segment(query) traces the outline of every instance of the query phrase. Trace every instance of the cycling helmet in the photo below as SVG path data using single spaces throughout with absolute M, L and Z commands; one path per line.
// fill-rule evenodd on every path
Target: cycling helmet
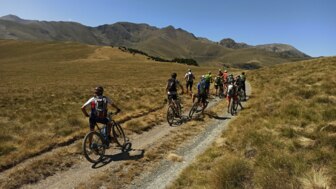
M 227 70 L 224 70 L 225 73 L 227 73 Z
M 102 95 L 104 91 L 103 87 L 101 86 L 97 86 L 95 89 L 95 94 L 98 95 Z
M 176 73 L 172 73 L 171 76 L 171 77 L 175 79 L 177 76 L 177 74 Z

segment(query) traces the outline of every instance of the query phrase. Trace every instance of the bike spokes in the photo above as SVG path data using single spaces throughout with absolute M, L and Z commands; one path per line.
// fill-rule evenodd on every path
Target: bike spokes
M 83 143 L 83 150 L 85 158 L 89 161 L 93 163 L 95 163 L 99 162 L 104 155 L 105 153 L 105 149 L 106 147 L 103 141 L 103 139 L 101 135 L 99 133 L 95 132 L 89 132 L 85 137 Z

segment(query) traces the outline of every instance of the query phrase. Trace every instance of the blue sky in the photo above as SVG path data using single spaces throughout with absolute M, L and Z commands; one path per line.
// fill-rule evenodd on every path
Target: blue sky
M 94 0 L 0 0 L 0 17 L 9 14 L 13 14 L 25 19 L 43 20 L 50 21 L 75 21 L 90 26 L 96 26 L 104 24 L 110 24 L 121 21 L 125 21 L 137 23 L 144 23 L 161 28 L 169 25 L 189 31 L 199 37 L 205 37 L 214 41 L 218 41 L 224 38 L 231 38 L 238 42 L 244 42 L 253 45 L 272 43 L 283 43 L 290 44 L 311 56 L 331 56 L 336 55 L 336 0 L 276 0 L 278 1 L 267 0 L 195 0 Z

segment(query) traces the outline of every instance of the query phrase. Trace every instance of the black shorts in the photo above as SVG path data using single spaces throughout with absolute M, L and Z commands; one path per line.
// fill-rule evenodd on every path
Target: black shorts
M 207 98 L 207 94 L 205 93 L 203 94 L 197 94 L 198 102 L 202 101 L 200 102 L 205 103 L 206 103 Z
M 93 130 L 97 122 L 98 123 L 106 124 L 111 121 L 106 117 L 100 118 L 96 116 L 96 115 L 92 113 L 90 116 L 89 121 L 90 129 Z
M 186 86 L 187 90 L 189 86 L 190 90 L 191 90 L 193 85 L 193 81 L 187 81 L 186 84 Z
M 177 100 L 177 94 L 169 94 L 167 95 L 168 101 L 171 101 L 173 98 L 173 100 Z

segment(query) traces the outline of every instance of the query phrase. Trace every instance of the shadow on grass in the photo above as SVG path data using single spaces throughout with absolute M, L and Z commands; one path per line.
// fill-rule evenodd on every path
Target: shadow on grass
M 219 116 L 215 114 L 205 113 L 205 115 L 209 116 L 209 118 L 221 120 L 232 119 L 229 117 L 223 116 Z
M 102 167 L 114 161 L 134 160 L 136 160 L 140 159 L 144 157 L 145 150 L 141 149 L 132 149 L 128 151 L 123 151 L 117 154 L 109 155 L 105 155 L 100 162 L 93 164 L 92 167 L 93 169 L 97 169 Z

